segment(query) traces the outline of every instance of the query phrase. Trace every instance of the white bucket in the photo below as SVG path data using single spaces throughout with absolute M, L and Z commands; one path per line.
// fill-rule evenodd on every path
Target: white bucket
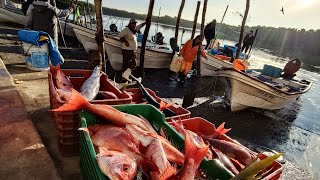
M 33 44 L 23 42 L 23 48 L 25 56 L 26 56 L 25 59 L 28 70 L 29 69 L 37 71 L 44 71 L 49 69 L 49 65 L 48 48 L 48 44 L 46 43 L 41 46 L 31 45 Z

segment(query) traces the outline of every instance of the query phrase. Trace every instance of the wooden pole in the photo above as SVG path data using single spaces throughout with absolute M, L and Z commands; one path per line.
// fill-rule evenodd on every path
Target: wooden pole
M 200 7 L 200 1 L 197 2 L 196 12 L 194 18 L 194 20 L 192 32 L 191 39 L 193 39 L 195 34 L 197 23 L 198 16 Z
M 83 8 L 85 20 L 85 27 L 87 27 L 87 20 L 86 7 L 84 6 Z
M 146 20 L 146 26 L 143 36 L 141 48 L 140 55 L 140 69 L 141 77 L 143 77 L 144 73 L 144 64 L 145 48 L 151 24 L 152 13 L 153 11 L 154 4 L 154 0 L 150 0 L 149 5 L 148 12 Z
M 200 58 L 202 47 L 202 41 L 204 37 L 204 28 L 205 20 L 207 5 L 208 0 L 204 0 L 202 15 L 202 19 L 201 26 L 200 34 L 201 42 L 198 49 L 197 56 L 197 76 L 200 77 L 201 75 L 201 58 Z
M 238 48 L 236 54 L 236 58 L 234 59 L 238 59 L 241 49 L 242 45 L 240 44 L 242 44 L 243 34 L 245 26 L 245 25 L 247 18 L 250 6 L 250 0 L 246 0 L 246 6 L 245 13 L 243 18 L 242 23 L 240 34 L 238 45 Z
M 63 42 L 65 49 L 67 47 L 65 42 L 64 35 L 62 32 L 62 29 L 59 18 L 57 16 L 58 29 L 59 27 L 60 32 Z M 56 0 L 52 0 L 53 6 L 56 7 Z M 56 42 L 57 44 L 58 47 L 58 42 Z M 55 32 L 55 34 L 59 34 L 57 33 Z M 56 29 L 53 30 L 56 31 Z
M 98 46 L 98 50 L 100 58 L 100 65 L 102 65 L 102 69 L 105 73 L 106 72 L 105 65 L 104 40 L 103 22 L 102 11 L 102 0 L 94 0 L 95 5 L 96 19 L 96 24 L 97 28 L 95 40 L 96 40 Z
M 223 22 L 225 16 L 229 6 L 228 4 L 225 10 L 222 18 L 217 32 L 219 32 Z
M 192 105 L 194 102 L 196 94 L 196 92 L 200 83 L 201 73 L 200 64 L 201 66 L 200 58 L 200 54 L 202 46 L 202 40 L 201 43 L 198 49 L 197 56 L 197 80 L 193 86 L 193 88 L 184 95 L 183 100 L 182 107 L 186 108 Z M 203 35 L 205 19 L 207 4 L 208 0 L 204 0 L 202 15 L 202 19 L 201 26 L 200 35 L 201 39 L 203 39 Z
M 172 51 L 172 57 L 174 56 L 177 46 L 177 41 L 179 28 L 181 16 L 184 6 L 185 2 L 185 0 L 182 0 L 181 3 L 179 10 L 177 19 L 176 24 L 175 35 L 174 39 L 175 38 L 173 47 L 174 47 Z

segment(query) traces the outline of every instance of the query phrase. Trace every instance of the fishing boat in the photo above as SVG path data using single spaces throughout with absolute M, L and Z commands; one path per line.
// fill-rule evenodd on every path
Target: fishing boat
M 0 22 L 13 22 L 21 25 L 25 25 L 26 22 L 26 18 L 23 13 L 21 9 L 21 4 L 12 2 L 13 1 L 6 1 L 6 2 L 4 5 L 4 0 L 0 0 Z M 62 30 L 57 32 L 61 33 L 62 32 L 64 34 L 70 36 L 75 36 L 75 34 L 72 29 L 73 28 L 69 27 L 67 23 L 63 23 L 65 22 L 65 18 L 60 18 L 61 29 Z M 66 30 L 65 34 L 64 31 L 64 30 Z M 1 4 L 2 2 L 3 4 L 3 5 Z M 66 25 L 66 29 L 65 27 Z
M 171 61 L 171 52 L 172 52 L 170 48 L 166 46 L 158 45 L 151 43 L 147 43 L 146 47 L 144 67 L 147 68 L 159 69 L 164 68 L 169 68 Z M 108 35 L 106 37 L 105 45 L 106 51 L 108 55 L 109 60 L 112 67 L 117 70 L 121 70 L 123 61 L 122 58 L 122 42 L 121 42 L 119 37 Z M 138 43 L 137 56 L 137 65 L 139 65 L 140 61 L 140 57 L 141 43 Z
M 231 61 L 231 57 L 229 56 L 235 57 L 237 49 L 235 46 L 231 46 L 225 45 L 224 47 L 220 47 L 217 49 L 210 49 L 206 51 L 206 52 L 208 59 L 206 60 L 203 58 L 201 61 L 201 76 L 214 76 L 216 75 L 216 71 L 223 68 L 232 68 L 233 66 L 232 62 Z M 239 59 L 245 59 L 246 56 L 247 55 L 241 52 L 240 51 Z M 229 49 L 231 54 L 228 55 L 228 56 L 224 53 L 227 48 Z
M 172 51 L 169 46 L 165 45 L 160 45 L 148 42 L 146 46 L 144 67 L 147 68 L 161 69 L 162 68 L 168 68 L 171 62 L 171 53 Z M 105 34 L 105 50 L 108 56 L 108 60 L 109 60 L 112 67 L 116 70 L 121 70 L 122 66 L 122 42 L 119 40 L 121 39 L 114 34 L 107 32 Z M 73 23 L 68 23 L 73 29 L 75 33 L 77 38 L 84 47 L 84 48 L 88 54 L 90 50 L 98 50 L 97 45 L 95 39 L 95 35 L 96 31 Z M 137 65 L 139 65 L 140 59 L 140 51 L 141 43 L 138 43 L 137 56 Z
M 0 0 L 1 1 L 0 6 L 0 21 L 3 22 L 13 22 L 18 24 L 25 25 L 25 21 L 26 19 L 22 12 L 21 8 L 21 4 L 15 3 L 11 1 L 7 1 L 5 2 L 4 0 Z
M 227 69 L 222 69 L 217 72 L 217 76 L 221 78 L 226 84 L 225 86 L 226 90 L 226 96 L 230 103 L 231 111 L 239 111 L 251 107 L 259 108 L 263 109 L 272 110 L 281 109 L 289 103 L 296 100 L 299 96 L 307 92 L 312 86 L 312 82 L 306 80 L 286 79 L 280 77 L 276 78 L 269 77 L 258 71 L 253 70 L 246 73 L 237 70 L 232 68 L 225 68 Z

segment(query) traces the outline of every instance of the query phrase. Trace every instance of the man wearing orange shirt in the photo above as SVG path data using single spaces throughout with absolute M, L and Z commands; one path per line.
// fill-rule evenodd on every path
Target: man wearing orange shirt
M 180 72 L 185 76 L 188 74 L 192 67 L 192 65 L 196 57 L 199 46 L 200 45 L 202 45 L 202 40 L 200 39 L 200 35 L 197 35 L 195 39 L 191 39 L 186 42 L 178 55 L 183 57 L 182 66 L 181 64 Z M 201 51 L 201 55 L 205 58 L 207 59 L 207 57 L 205 52 L 202 48 Z

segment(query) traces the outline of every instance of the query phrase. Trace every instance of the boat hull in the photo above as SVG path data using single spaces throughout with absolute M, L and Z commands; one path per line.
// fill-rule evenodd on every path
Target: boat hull
M 171 53 L 162 52 L 146 49 L 145 54 L 145 58 L 144 67 L 147 68 L 160 69 L 165 68 L 169 68 L 171 61 Z M 112 38 L 106 38 L 105 45 L 109 60 L 112 67 L 117 70 L 121 70 L 122 68 L 123 57 L 122 56 L 122 42 L 116 39 Z M 139 66 L 140 60 L 140 52 L 141 48 L 138 48 L 136 52 L 137 65 Z
M 207 53 L 208 60 L 205 60 L 202 56 L 201 59 L 201 76 L 213 76 L 217 75 L 217 70 L 223 68 L 231 68 L 233 67 L 232 63 L 222 60 L 220 60 L 211 55 Z
M 105 46 L 105 50 L 108 56 L 108 59 L 112 67 L 116 70 L 121 70 L 122 68 L 122 44 L 119 39 L 118 39 L 114 37 L 107 37 L 104 44 Z M 164 51 L 163 52 L 159 51 L 152 50 L 152 48 L 148 49 L 146 49 L 145 54 L 145 60 L 144 67 L 147 68 L 153 68 L 157 69 L 164 68 L 169 68 L 171 61 L 171 53 Z M 73 27 L 73 28 L 77 38 L 84 47 L 84 48 L 88 54 L 90 50 L 98 50 L 97 45 L 95 39 L 95 31 L 78 25 L 72 24 L 69 25 Z M 136 52 L 137 58 L 137 64 L 139 67 L 140 59 L 140 48 L 138 48 Z
M 23 14 L 19 14 L 8 10 L 3 8 L 0 8 L 0 21 L 3 22 L 13 22 L 18 24 L 25 25 L 25 22 L 26 18 Z
M 226 83 L 225 88 L 226 86 L 226 95 L 229 101 L 230 101 L 231 111 L 239 111 L 247 108 L 252 107 L 270 110 L 274 110 L 282 108 L 291 102 L 297 99 L 302 93 L 285 93 L 281 91 L 271 87 L 264 83 L 257 80 L 254 80 L 250 77 L 238 71 L 234 70 L 223 70 L 218 72 L 218 76 Z

